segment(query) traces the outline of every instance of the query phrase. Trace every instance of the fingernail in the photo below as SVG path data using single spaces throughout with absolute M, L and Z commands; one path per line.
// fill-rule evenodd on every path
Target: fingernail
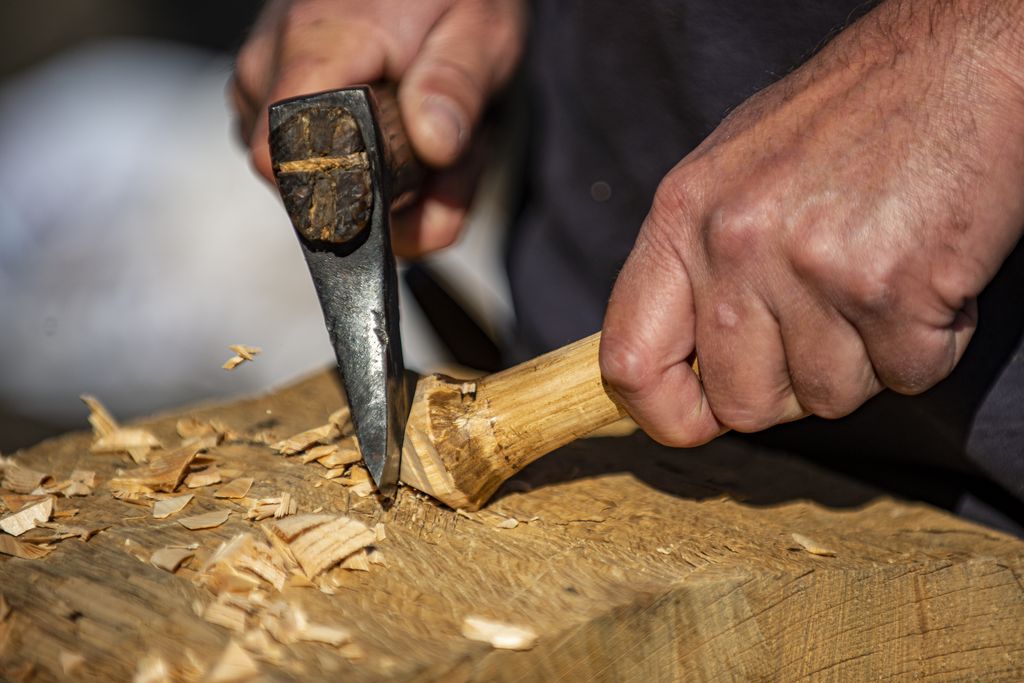
M 424 98 L 421 107 L 424 123 L 429 135 L 434 138 L 442 156 L 448 159 L 452 159 L 458 154 L 462 147 L 465 133 L 465 128 L 461 114 L 454 104 L 449 98 L 438 95 L 429 95 Z

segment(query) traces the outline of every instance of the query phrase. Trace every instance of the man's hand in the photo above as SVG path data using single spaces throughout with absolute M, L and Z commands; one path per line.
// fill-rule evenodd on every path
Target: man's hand
M 267 106 L 280 99 L 384 79 L 400 83 L 398 97 L 410 141 L 420 159 L 438 169 L 447 169 L 428 180 L 417 206 L 396 217 L 394 240 L 396 251 L 410 257 L 447 246 L 457 237 L 473 190 L 472 176 L 465 167 L 473 158 L 466 153 L 474 127 L 488 97 L 508 80 L 521 54 L 525 28 L 525 1 L 513 0 L 272 0 L 265 8 L 239 54 L 231 94 L 240 119 L 240 135 L 251 150 L 252 163 L 261 175 L 273 182 L 268 145 Z
M 1024 220 L 1024 93 L 1020 85 L 1024 12 L 1019 3 L 997 1 L 889 0 L 848 29 L 806 65 L 745 103 L 662 181 L 633 250 L 615 286 L 606 315 L 601 352 L 601 370 L 639 424 L 657 440 L 680 447 L 705 442 L 726 428 L 752 432 L 811 413 L 832 418 L 848 414 L 884 387 L 906 394 L 921 392 L 944 378 L 960 359 L 976 326 L 975 300 L 1019 238 Z M 687 363 L 696 351 L 701 374 L 700 382 Z

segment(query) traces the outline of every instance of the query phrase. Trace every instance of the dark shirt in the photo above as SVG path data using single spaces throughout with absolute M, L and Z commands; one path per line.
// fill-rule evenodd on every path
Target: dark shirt
M 533 132 L 524 211 L 509 241 L 508 266 L 517 316 L 517 334 L 509 357 L 520 361 L 600 330 L 608 297 L 663 176 L 716 127 L 729 111 L 806 60 L 834 34 L 869 9 L 872 4 L 851 0 L 538 0 L 526 72 L 533 91 Z M 1020 248 L 980 300 L 981 325 L 954 376 L 920 398 L 885 396 L 840 422 L 807 421 L 773 430 L 759 438 L 791 450 L 802 450 L 846 470 L 1007 528 L 1024 522 L 1024 353 L 1021 346 L 1024 257 Z

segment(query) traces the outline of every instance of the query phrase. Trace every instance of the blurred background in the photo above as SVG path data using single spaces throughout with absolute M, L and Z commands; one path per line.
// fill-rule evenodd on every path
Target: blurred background
M 49 435 L 86 426 L 79 394 L 94 393 L 121 419 L 195 401 L 259 392 L 330 364 L 333 357 L 304 261 L 275 192 L 251 172 L 245 152 L 235 138 L 225 91 L 234 56 L 261 4 L 249 1 L 38 0 L 31 3 L 5 3 L 0 11 L 0 440 L 0 453 L 29 445 Z M 500 339 L 511 324 L 511 306 L 503 273 L 501 245 L 517 172 L 515 136 L 500 136 L 509 141 L 485 173 L 464 239 L 454 248 L 403 275 L 403 333 L 408 366 L 423 370 L 442 368 L 457 360 L 485 367 L 490 358 L 460 358 L 434 331 L 416 301 L 423 301 L 436 318 L 446 316 L 445 294 L 454 294 L 490 340 Z M 230 373 L 220 368 L 236 342 L 262 347 L 263 355 Z

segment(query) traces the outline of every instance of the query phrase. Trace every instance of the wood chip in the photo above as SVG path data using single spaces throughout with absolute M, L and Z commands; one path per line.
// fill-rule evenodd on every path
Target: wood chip
M 195 447 L 189 446 L 171 452 L 154 459 L 149 465 L 124 472 L 121 476 L 111 479 L 108 486 L 113 490 L 132 495 L 143 493 L 160 492 L 173 492 L 179 485 L 184 477 L 189 465 L 199 452 Z
M 149 654 L 140 661 L 131 683 L 171 683 L 172 680 L 169 667 L 164 659 L 158 655 L 154 654 Z
M 494 527 L 501 529 L 511 529 L 516 528 L 519 524 L 519 520 L 512 517 L 508 517 L 503 520 L 497 523 Z
M 373 528 L 375 536 L 375 541 L 378 542 L 386 540 L 386 533 L 385 526 L 383 522 L 377 522 Z
M 162 448 L 162 444 L 150 431 L 140 428 L 123 428 L 94 396 L 82 395 L 81 399 L 90 408 L 89 422 L 93 428 L 95 439 L 90 449 L 92 453 L 116 453 L 127 452 L 137 464 L 146 461 L 151 450 L 157 448 Z
M 219 498 L 238 499 L 243 498 L 247 495 L 254 481 L 252 477 L 236 478 L 226 485 L 220 488 L 214 492 L 214 497 Z
M 44 500 L 26 507 L 15 513 L 0 519 L 0 529 L 9 534 L 16 537 L 34 528 L 41 522 L 48 522 L 53 512 L 53 498 L 48 496 Z
M 329 423 L 300 433 L 271 445 L 272 449 L 283 455 L 293 455 L 304 451 L 313 446 L 326 443 L 340 436 L 340 429 L 335 423 Z
M 207 605 L 202 614 L 203 619 L 227 629 L 239 632 L 245 632 L 248 618 L 248 612 L 236 604 L 231 604 L 224 600 L 220 598 Z
M 0 554 L 3 554 L 28 560 L 32 560 L 39 559 L 46 556 L 53 550 L 52 546 L 35 544 L 26 542 L 5 534 L 0 534 Z
M 227 346 L 232 351 L 236 354 L 229 359 L 221 366 L 225 370 L 232 370 L 242 363 L 248 361 L 253 361 L 256 355 L 261 353 L 262 349 L 258 347 L 239 344 Z
M 174 574 L 182 564 L 195 555 L 192 551 L 180 548 L 174 548 L 166 547 L 157 550 L 150 556 L 150 563 L 154 566 Z
M 24 494 L 29 494 L 46 482 L 52 480 L 50 475 L 18 465 L 12 462 L 4 464 L 3 473 L 3 478 L 0 484 L 3 488 L 15 493 Z
M 212 485 L 220 483 L 222 479 L 221 473 L 216 466 L 211 466 L 204 470 L 188 474 L 184 481 L 187 488 L 198 488 Z
M 65 497 L 82 496 L 87 496 L 92 494 L 96 484 L 96 472 L 89 470 L 83 470 L 77 469 L 72 471 L 66 486 L 61 488 L 61 492 Z
M 258 540 L 249 532 L 237 535 L 221 545 L 200 569 L 198 579 L 215 593 L 234 592 L 247 592 L 260 587 L 264 581 L 279 591 L 283 589 L 287 579 L 287 572 L 281 560 L 266 543 Z
M 536 633 L 532 628 L 513 625 L 470 615 L 463 622 L 461 632 L 464 637 L 471 640 L 488 643 L 496 649 L 521 650 L 529 650 L 535 646 L 538 638 Z
M 80 399 L 86 404 L 90 411 L 88 421 L 92 427 L 95 437 L 101 437 L 106 436 L 115 432 L 120 428 L 119 424 L 96 397 L 89 395 L 81 395 Z
M 178 519 L 177 522 L 183 526 L 191 530 L 200 530 L 218 527 L 226 522 L 232 512 L 228 509 L 222 509 L 211 511 L 206 513 Z
M 178 420 L 176 424 L 176 430 L 182 441 L 182 446 L 201 443 L 208 447 L 213 447 L 225 441 L 237 441 L 241 439 L 241 435 L 230 428 L 221 421 L 214 419 L 208 421 L 200 420 L 191 416 L 187 416 Z
M 307 514 L 292 516 L 264 524 L 277 539 L 287 544 L 288 549 L 307 577 L 313 579 L 357 551 L 375 542 L 375 532 L 360 521 L 341 516 Z
M 206 679 L 206 683 L 240 683 L 251 680 L 260 674 L 260 669 L 256 662 L 249 653 L 244 650 L 236 641 L 231 640 Z
M 77 652 L 68 651 L 60 647 L 58 654 L 58 663 L 62 672 L 66 676 L 74 675 L 82 666 L 86 662 L 85 658 L 81 653 Z
M 47 494 L 40 495 L 28 494 L 16 494 L 0 496 L 0 500 L 10 512 L 17 512 L 30 505 L 32 505 L 52 497 Z
M 260 624 L 279 642 L 286 645 L 298 642 L 314 642 L 339 647 L 351 641 L 352 635 L 351 630 L 341 627 L 311 623 L 302 608 L 296 604 L 278 601 L 269 605 L 259 616 Z
M 799 545 L 799 549 L 802 549 L 813 555 L 827 557 L 836 557 L 835 551 L 821 545 L 804 535 L 797 533 L 791 533 L 792 539 Z
M 272 517 L 278 519 L 297 513 L 297 503 L 291 495 L 287 492 L 283 492 L 279 497 L 260 499 L 254 502 L 247 512 L 247 518 L 259 521 Z
M 339 567 L 344 570 L 370 572 L 370 567 L 369 557 L 366 549 L 360 549 L 347 557 L 340 563 Z
M 340 467 L 358 462 L 362 459 L 361 453 L 355 445 L 352 439 L 350 443 L 340 444 L 333 444 L 329 446 L 316 447 L 308 451 L 307 455 L 312 456 L 321 448 L 331 450 L 315 457 L 316 461 L 323 466 L 330 468 Z
M 158 500 L 154 503 L 152 514 L 154 518 L 163 519 L 182 510 L 194 497 L 194 494 L 185 494 L 178 496 Z

